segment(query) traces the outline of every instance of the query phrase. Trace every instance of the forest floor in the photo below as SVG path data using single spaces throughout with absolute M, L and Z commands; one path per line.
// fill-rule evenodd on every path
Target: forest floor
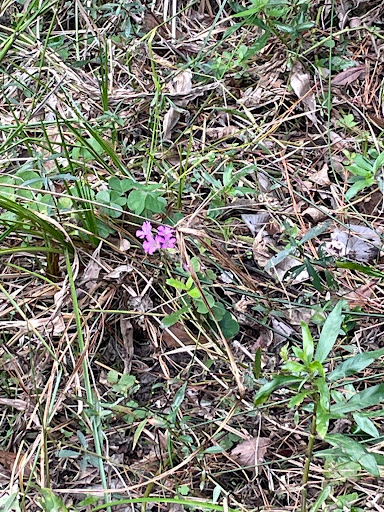
M 383 206 L 384 176 L 384 8 L 381 1 L 238 0 L 110 1 L 3 1 L 0 14 L 0 507 L 1 511 L 94 512 L 213 510 L 222 511 L 384 511 L 384 401 Z

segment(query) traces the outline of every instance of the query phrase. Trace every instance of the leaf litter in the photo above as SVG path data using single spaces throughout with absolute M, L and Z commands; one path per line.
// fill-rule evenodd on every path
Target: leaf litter
M 40 207 L 35 218 L 2 217 L 0 313 L 1 348 L 2 453 L 15 464 L 15 454 L 28 454 L 28 461 L 38 461 L 39 483 L 48 475 L 53 491 L 75 509 L 86 495 L 104 499 L 100 466 L 104 469 L 109 487 L 125 497 L 153 496 L 160 501 L 178 496 L 218 503 L 235 510 L 289 510 L 298 504 L 310 425 L 309 406 L 297 415 L 287 406 L 292 391 L 277 389 L 276 398 L 257 409 L 253 405 L 254 394 L 280 370 L 285 347 L 300 347 L 301 321 L 306 322 L 316 341 L 331 305 L 343 296 L 349 305 L 338 343 L 326 364 L 382 348 L 382 193 L 379 176 L 350 202 L 345 195 L 352 183 L 344 170 L 354 152 L 374 161 L 381 150 L 380 132 L 382 121 L 380 54 L 383 42 L 372 27 L 383 14 L 381 2 L 354 2 L 352 8 L 337 2 L 333 21 L 331 8 L 310 4 L 304 14 L 317 26 L 300 31 L 292 8 L 286 21 L 269 34 L 265 23 L 276 23 L 268 1 L 254 25 L 233 16 L 232 6 L 206 1 L 194 5 L 172 2 L 134 3 L 126 10 L 96 3 L 89 12 L 79 4 L 79 28 L 87 37 L 72 39 L 73 12 L 58 8 L 53 33 L 44 16 L 3 54 L 1 199 L 8 190 L 18 206 Z M 381 481 L 362 472 L 341 481 L 334 478 L 322 459 L 314 458 L 307 487 L 311 507 L 321 495 L 321 487 L 331 483 L 332 503 L 325 498 L 320 507 L 331 507 L 358 483 L 363 493 L 353 506 L 382 508 Z M 145 255 L 134 234 L 145 220 L 175 226 L 179 245 L 172 253 Z M 165 197 L 166 206 L 147 198 L 139 218 L 126 207 L 129 190 L 120 195 L 108 187 L 111 177 L 134 180 L 137 196 L 151 188 Z M 373 428 L 355 412 L 344 420 L 331 420 L 330 431 L 354 437 L 362 425 L 371 433 L 384 428 L 381 411 L 371 406 Z M 341 391 L 357 395 L 368 381 L 380 381 L 380 360 L 361 368 L 356 381 L 348 376 Z M 75 279 L 71 281 L 62 244 L 41 235 L 45 221 L 72 246 L 68 254 Z M 26 487 L 31 511 L 40 508 L 38 486 Z M 95 196 L 106 191 L 113 204 L 102 209 Z M 95 421 L 104 450 L 101 458 L 96 458 Z M 57 457 L 59 449 L 77 450 L 78 457 Z M 369 450 L 380 456 L 380 442 L 369 438 Z M 83 378 L 90 372 L 93 393 L 87 396 Z M 176 314 L 177 321 L 165 329 L 163 319 Z M 1 492 L 12 492 L 8 472 Z M 181 283 L 181 290 L 165 284 L 170 277 Z M 343 31 L 332 40 L 332 25 Z M 122 212 L 115 218 L 107 216 L 108 209 Z M 249 471 L 257 475 L 250 485 Z M 316 449 L 325 443 L 315 438 Z

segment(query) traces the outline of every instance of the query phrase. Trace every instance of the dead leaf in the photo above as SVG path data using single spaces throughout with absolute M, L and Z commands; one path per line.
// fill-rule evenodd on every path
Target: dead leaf
M 378 282 L 372 280 L 357 288 L 352 292 L 348 293 L 347 295 L 343 295 L 343 298 L 347 300 L 349 304 L 350 308 L 367 306 L 367 302 L 369 305 L 369 300 L 374 292 L 374 288 Z
M 358 79 L 365 71 L 365 65 L 360 65 L 347 69 L 337 74 L 332 80 L 331 84 L 334 86 L 343 86 L 348 85 L 352 83 Z
M 208 138 L 209 137 L 215 139 L 215 140 L 220 139 L 227 137 L 234 136 L 235 134 L 239 135 L 240 133 L 239 129 L 235 126 L 231 125 L 223 127 L 217 127 L 207 128 L 205 132 Z
M 14 466 L 17 462 L 14 472 L 17 473 L 21 470 L 23 470 L 26 477 L 29 477 L 31 473 L 31 469 L 27 466 L 23 466 L 22 461 L 23 463 L 23 456 L 18 455 L 17 453 L 1 450 L 0 451 L 0 465 L 2 465 L 7 472 L 12 473 Z
M 313 91 L 311 91 L 311 78 L 309 74 L 305 72 L 303 66 L 298 61 L 292 69 L 290 84 L 293 90 L 297 96 L 303 104 L 305 108 L 307 117 L 316 124 L 317 123 L 317 119 L 314 112 L 316 109 L 316 104 L 315 95 Z
M 192 337 L 187 331 L 184 326 L 181 322 L 177 322 L 162 333 L 162 341 L 166 344 L 168 348 L 176 348 L 182 345 L 196 345 L 196 339 L 198 339 L 199 343 L 206 343 L 208 340 L 204 336 Z M 179 340 L 181 344 L 176 341 Z
M 318 208 L 314 207 L 309 207 L 301 213 L 303 216 L 307 215 L 313 219 L 313 221 L 318 222 L 327 218 L 327 214 Z M 326 210 L 326 207 L 322 207 L 323 210 Z
M 326 243 L 326 247 L 329 253 L 336 256 L 343 257 L 347 256 L 350 259 L 354 259 L 358 261 L 366 262 L 375 259 L 378 255 L 381 244 L 380 236 L 375 231 L 365 226 L 348 224 L 344 226 L 349 231 L 335 230 L 331 235 L 331 241 Z
M 128 239 L 122 238 L 121 237 L 119 244 L 119 250 L 123 252 L 124 252 L 128 251 L 131 247 L 131 244 Z
M 180 109 L 175 108 L 175 107 L 186 107 L 188 103 L 189 99 L 174 99 L 175 106 L 171 106 L 167 113 L 165 114 L 163 122 L 163 141 L 171 141 L 172 130 L 176 125 L 180 117 Z M 172 94 L 189 94 L 192 90 L 192 73 L 190 70 L 186 70 L 176 76 L 169 85 L 169 89 Z
M 100 253 L 102 242 L 100 243 L 93 253 L 84 271 L 83 276 L 81 281 L 81 285 L 88 291 L 94 286 L 98 279 L 101 269 L 100 257 Z
M 128 265 L 120 265 L 110 272 L 104 276 L 104 280 L 121 280 L 127 273 L 131 273 L 133 271 L 133 267 L 132 266 L 127 264 Z
M 331 184 L 328 174 L 328 166 L 325 164 L 320 170 L 312 174 L 308 177 L 309 180 L 321 186 L 326 186 Z
M 291 327 L 285 322 L 281 320 L 279 320 L 273 317 L 272 320 L 272 326 L 274 330 L 273 337 L 274 335 L 274 340 L 276 344 L 281 342 L 289 338 L 294 331 L 295 330 Z
M 255 214 L 242 214 L 241 217 L 244 222 L 247 226 L 251 232 L 254 237 L 259 231 L 262 228 L 266 225 L 270 218 L 270 213 L 266 212 Z
M 262 437 L 256 437 L 242 442 L 235 447 L 231 452 L 231 456 L 240 464 L 245 467 L 253 466 L 257 466 L 263 459 L 268 447 L 270 443 L 270 439 Z

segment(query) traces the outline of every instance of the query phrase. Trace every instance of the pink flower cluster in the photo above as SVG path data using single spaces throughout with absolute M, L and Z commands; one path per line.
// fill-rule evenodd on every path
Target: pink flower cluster
M 136 236 L 141 239 L 144 239 L 143 246 L 144 251 L 148 254 L 152 255 L 156 250 L 161 249 L 167 249 L 174 248 L 176 243 L 176 239 L 174 236 L 174 231 L 171 227 L 167 226 L 159 226 L 157 230 L 157 235 L 154 237 L 152 233 L 152 227 L 151 222 L 147 221 L 143 223 L 141 230 L 136 231 Z

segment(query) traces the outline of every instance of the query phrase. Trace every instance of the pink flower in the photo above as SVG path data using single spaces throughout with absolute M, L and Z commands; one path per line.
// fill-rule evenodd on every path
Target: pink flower
M 155 251 L 161 247 L 157 239 L 157 237 L 153 238 L 152 234 L 149 236 L 147 236 L 147 240 L 143 242 L 143 248 L 146 253 L 152 255 Z
M 176 243 L 176 238 L 172 235 L 174 235 L 174 230 L 168 226 L 160 226 L 159 225 L 157 238 L 159 242 L 162 249 L 174 248 Z
M 142 230 L 137 230 L 136 232 L 136 236 L 139 238 L 143 239 L 148 237 L 152 237 L 152 226 L 150 222 L 149 221 L 145 221 L 142 226 Z
M 156 250 L 161 249 L 169 249 L 174 248 L 176 243 L 176 239 L 174 236 L 174 231 L 171 227 L 167 226 L 161 226 L 157 229 L 158 233 L 155 238 L 152 233 L 152 226 L 149 221 L 145 221 L 142 226 L 142 229 L 136 231 L 136 236 L 139 238 L 144 239 L 143 246 L 144 251 L 148 254 L 153 254 Z

